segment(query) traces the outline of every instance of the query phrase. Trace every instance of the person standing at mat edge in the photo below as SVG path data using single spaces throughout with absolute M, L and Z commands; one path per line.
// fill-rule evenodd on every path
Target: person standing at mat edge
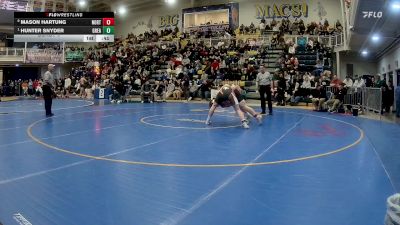
M 46 116 L 49 117 L 50 117 L 54 115 L 51 110 L 52 105 L 54 78 L 53 74 L 55 65 L 54 64 L 50 64 L 48 65 L 48 69 L 44 74 L 43 78 L 44 84 L 42 89 L 43 91 L 43 96 L 45 104 Z
M 400 118 L 400 85 L 398 85 L 396 89 L 396 93 L 395 91 L 396 95 L 396 117 L 399 118 Z
M 256 79 L 256 83 L 257 91 L 259 92 L 260 96 L 260 97 L 262 112 L 261 114 L 266 114 L 266 107 L 265 100 L 269 101 L 268 102 L 269 115 L 272 115 L 272 110 L 271 91 L 272 75 L 267 71 L 264 65 L 261 65 L 258 73 Z M 267 95 L 267 99 L 265 99 L 265 95 Z

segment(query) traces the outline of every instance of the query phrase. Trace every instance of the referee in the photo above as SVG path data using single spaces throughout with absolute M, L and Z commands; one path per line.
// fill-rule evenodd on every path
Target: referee
M 46 117 L 50 117 L 54 115 L 52 112 L 51 107 L 52 109 L 52 101 L 54 90 L 53 92 L 54 82 L 54 77 L 53 73 L 55 65 L 53 64 L 49 64 L 48 66 L 48 70 L 44 73 L 43 79 L 44 83 L 42 90 L 43 88 L 43 95 L 45 104 L 46 116 Z
M 261 104 L 262 112 L 261 114 L 266 114 L 265 95 L 267 95 L 268 107 L 269 111 L 269 115 L 272 115 L 272 111 L 271 92 L 271 88 L 272 78 L 271 74 L 267 71 L 264 65 L 261 65 L 258 73 L 256 79 L 256 86 L 258 91 L 260 95 Z

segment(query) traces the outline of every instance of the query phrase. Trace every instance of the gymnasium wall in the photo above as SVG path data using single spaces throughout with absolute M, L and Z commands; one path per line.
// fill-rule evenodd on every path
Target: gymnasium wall
M 377 67 L 378 70 L 380 74 L 389 74 L 389 72 L 393 72 L 394 76 L 393 75 L 394 86 L 399 83 L 399 81 L 400 77 L 398 77 L 396 71 L 397 73 L 400 69 L 400 64 L 399 66 L 400 58 L 400 44 L 398 44 L 394 47 L 382 57 L 378 60 Z
M 353 75 L 376 75 L 378 71 L 377 70 L 377 65 L 376 61 L 367 59 L 359 55 L 359 53 L 355 52 L 348 53 L 346 52 L 341 52 L 339 57 L 340 63 L 340 69 L 338 74 L 339 78 L 344 79 L 348 74 L 349 76 L 349 71 L 347 71 L 347 64 L 353 64 Z
M 223 0 L 216 0 L 212 1 L 208 0 L 202 1 L 201 5 L 195 1 L 178 1 L 175 5 L 171 6 L 166 5 L 162 8 L 157 8 L 145 10 L 138 12 L 131 12 L 125 17 L 120 17 L 116 16 L 116 34 L 125 36 L 129 33 L 139 34 L 149 30 L 160 30 L 166 28 L 159 25 L 162 25 L 161 19 L 170 18 L 172 23 L 182 27 L 182 9 L 201 6 L 222 4 L 230 1 Z M 265 13 L 266 6 L 280 5 L 287 4 L 291 5 L 296 4 L 307 4 L 307 17 L 300 16 L 305 22 L 318 21 L 326 18 L 332 24 L 338 20 L 342 21 L 341 5 L 339 0 L 296 0 L 292 1 L 288 0 L 267 0 L 263 1 L 259 0 L 238 0 L 239 6 L 239 24 L 249 25 L 252 21 L 256 26 L 260 21 L 259 17 Z M 285 11 L 290 14 L 290 9 Z

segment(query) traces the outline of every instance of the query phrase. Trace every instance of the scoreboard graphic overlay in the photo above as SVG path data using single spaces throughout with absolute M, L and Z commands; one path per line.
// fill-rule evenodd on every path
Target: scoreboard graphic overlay
M 14 41 L 17 42 L 114 42 L 114 12 L 64 12 L 14 12 Z

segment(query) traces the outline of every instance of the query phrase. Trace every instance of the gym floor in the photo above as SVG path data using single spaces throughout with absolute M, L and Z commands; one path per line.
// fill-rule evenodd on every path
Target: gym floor
M 4 225 L 18 225 L 24 220 L 34 225 L 110 225 L 114 224 L 161 225 L 248 225 L 265 224 L 288 225 L 372 225 L 383 224 L 387 197 L 400 190 L 400 126 L 396 124 L 343 115 L 312 112 L 307 110 L 276 108 L 273 116 L 266 116 L 261 126 L 252 119 L 248 130 L 241 128 L 239 120 L 231 109 L 218 109 L 212 120 L 212 126 L 203 125 L 209 108 L 207 104 L 167 103 L 141 104 L 137 103 L 96 106 L 86 100 L 54 100 L 53 111 L 56 115 L 50 119 L 44 116 L 43 101 L 33 100 L 2 102 L 0 106 L 0 222 Z

